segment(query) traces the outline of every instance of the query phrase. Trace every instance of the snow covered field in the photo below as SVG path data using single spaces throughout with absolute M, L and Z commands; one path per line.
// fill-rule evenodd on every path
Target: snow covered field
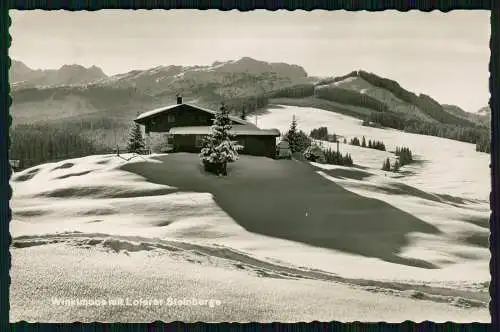
M 254 321 L 309 321 L 313 320 L 368 321 L 432 321 L 488 322 L 489 249 L 483 244 L 488 235 L 489 155 L 475 152 L 473 145 L 449 140 L 361 126 L 360 120 L 316 109 L 280 106 L 257 118 L 259 127 L 287 130 L 293 114 L 297 116 L 299 129 L 306 131 L 322 126 L 349 139 L 354 136 L 384 141 L 388 152 L 340 144 L 341 151 L 350 153 L 355 163 L 364 169 L 316 165 L 310 170 L 319 174 L 327 185 L 338 185 L 357 195 L 377 199 L 420 220 L 436 231 L 408 230 L 404 247 L 396 255 L 406 261 L 427 262 L 424 267 L 381 259 L 373 245 L 373 255 L 310 245 L 305 241 L 293 241 L 284 236 L 271 236 L 250 230 L 220 205 L 221 191 L 178 190 L 177 178 L 171 183 L 160 183 L 141 169 L 174 171 L 174 156 L 154 155 L 144 159 L 139 157 L 128 161 L 109 155 L 93 156 L 38 166 L 13 175 L 13 218 L 10 228 L 13 239 L 12 250 L 11 321 L 151 321 L 155 320 Z M 51 304 L 52 299 L 107 298 L 170 298 L 218 299 L 222 303 L 212 308 L 205 306 L 64 306 Z M 409 146 L 419 162 L 402 168 L 404 178 L 380 170 L 382 163 L 397 146 Z M 267 166 L 271 173 L 296 161 L 269 162 Z M 234 165 L 252 165 L 258 158 L 243 158 Z M 236 174 L 220 181 L 244 181 L 242 174 Z M 306 221 L 318 212 L 312 208 L 303 212 Z M 186 177 L 197 184 L 200 175 L 193 172 Z M 280 192 L 263 193 L 272 202 Z M 365 222 L 375 224 L 374 232 L 381 221 L 375 218 Z M 356 213 L 356 209 L 346 208 L 347 213 Z M 354 231 L 366 232 L 365 227 Z
M 328 128 L 329 133 L 334 133 L 346 136 L 348 141 L 355 136 L 361 139 L 363 135 L 368 139 L 383 141 L 388 151 L 394 151 L 397 146 L 408 146 L 416 157 L 424 161 L 424 165 L 407 166 L 404 170 L 417 172 L 413 175 L 404 178 L 404 182 L 409 185 L 413 185 L 423 190 L 484 200 L 489 200 L 489 195 L 491 188 L 491 181 L 489 169 L 490 155 L 476 152 L 475 145 L 437 137 L 406 133 L 392 129 L 382 129 L 371 127 L 363 127 L 361 120 L 340 114 L 313 108 L 286 106 L 279 106 L 269 109 L 268 113 L 258 116 L 257 122 L 259 127 L 266 128 L 276 128 L 282 131 L 287 131 L 294 115 L 297 119 L 299 128 L 307 133 L 312 129 L 324 126 Z M 373 150 L 368 150 L 353 146 L 341 145 L 341 153 L 350 152 L 357 164 L 379 170 L 384 159 L 389 154 Z M 254 118 L 249 118 L 249 122 L 254 122 Z

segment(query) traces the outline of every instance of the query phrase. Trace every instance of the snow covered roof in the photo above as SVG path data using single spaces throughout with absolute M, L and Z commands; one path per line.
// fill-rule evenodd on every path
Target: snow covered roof
M 261 129 L 253 126 L 245 125 L 233 125 L 231 132 L 234 135 L 241 135 L 276 136 L 280 136 L 279 130 L 275 129 Z M 169 134 L 186 135 L 205 135 L 210 133 L 211 127 L 209 126 L 192 126 L 190 127 L 174 127 L 169 130 Z
M 283 140 L 281 141 L 276 145 L 280 148 L 287 149 L 291 146 L 289 146 L 289 142 L 285 140 Z
M 217 111 L 212 110 L 186 103 L 180 104 L 174 104 L 169 106 L 165 106 L 145 112 L 139 115 L 134 121 L 137 123 L 144 124 L 145 120 L 159 115 L 170 111 L 176 109 L 183 107 L 184 108 L 189 108 L 199 110 L 215 115 Z M 229 118 L 233 121 L 242 125 L 250 125 L 252 124 L 238 117 L 230 115 Z

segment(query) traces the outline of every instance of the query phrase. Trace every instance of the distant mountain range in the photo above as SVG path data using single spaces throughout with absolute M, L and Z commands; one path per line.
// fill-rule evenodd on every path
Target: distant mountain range
M 484 106 L 486 107 L 483 107 L 477 111 L 477 114 L 481 116 L 486 116 L 491 117 L 491 108 L 488 106 Z
M 333 105 L 332 111 L 350 109 L 352 114 L 361 118 L 372 112 L 384 111 L 424 121 L 458 125 L 489 125 L 489 106 L 475 113 L 469 113 L 453 105 L 442 105 L 429 96 L 415 94 L 401 87 L 397 82 L 360 70 L 355 71 L 343 76 L 322 79 L 309 76 L 301 66 L 282 63 L 270 63 L 245 57 L 234 61 L 216 62 L 208 66 L 182 66 L 176 65 L 160 66 L 145 70 L 136 70 L 108 77 L 100 68 L 93 66 L 88 68 L 78 65 L 66 65 L 54 70 L 33 70 L 20 61 L 13 60 L 10 71 L 11 91 L 13 102 L 11 111 L 15 123 L 37 122 L 42 120 L 55 121 L 68 118 L 107 117 L 129 122 L 139 112 L 172 103 L 176 94 L 181 93 L 186 101 L 194 102 L 203 106 L 214 107 L 223 99 L 228 101 L 235 100 L 236 107 L 243 105 L 250 112 L 276 98 L 290 97 L 287 102 L 300 104 L 306 98 L 327 101 Z
M 65 65 L 58 69 L 53 69 L 43 70 L 39 69 L 35 70 L 30 68 L 20 61 L 12 60 L 9 74 L 9 78 L 11 85 L 28 87 L 39 86 L 62 85 L 70 85 L 77 84 L 88 83 L 108 77 L 99 67 L 94 66 L 87 68 L 80 65 Z
M 489 121 L 491 120 L 491 110 L 489 106 L 483 107 L 476 112 L 475 113 L 467 112 L 462 109 L 459 106 L 443 104 L 444 109 L 449 112 L 457 116 L 468 120 L 486 125 L 489 125 Z
M 13 61 L 10 73 L 11 83 L 11 95 L 13 99 L 12 112 L 15 122 L 19 123 L 58 119 L 100 113 L 104 116 L 131 119 L 137 112 L 171 103 L 176 93 L 181 93 L 185 99 L 206 106 L 213 106 L 223 98 L 227 99 L 254 97 L 292 85 L 309 82 L 308 75 L 302 67 L 283 63 L 270 63 L 245 57 L 236 61 L 216 62 L 209 66 L 179 66 L 175 65 L 161 66 L 145 70 L 136 70 L 108 77 L 97 67 L 86 68 L 79 66 L 64 66 L 57 70 L 32 70 L 19 61 Z

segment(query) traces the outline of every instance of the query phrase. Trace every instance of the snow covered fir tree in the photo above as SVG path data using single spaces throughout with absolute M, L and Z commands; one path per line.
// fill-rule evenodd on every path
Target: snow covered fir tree
M 292 152 L 297 152 L 298 150 L 297 136 L 298 136 L 297 122 L 295 116 L 296 115 L 294 115 L 289 129 L 285 136 L 285 138 L 289 143 L 290 148 Z
M 210 133 L 206 136 L 200 153 L 200 157 L 206 171 L 219 175 L 227 176 L 227 163 L 233 162 L 238 159 L 238 152 L 242 147 L 232 140 L 233 136 L 230 132 L 232 128 L 231 121 L 229 117 L 229 113 L 224 103 L 222 103 L 219 111 L 216 115 Z
M 290 148 L 292 153 L 300 152 L 304 152 L 311 144 L 311 140 L 307 134 L 301 130 L 298 129 L 297 121 L 295 115 L 294 115 L 291 123 L 290 128 L 284 137 L 284 140 L 288 141 Z
M 134 153 L 145 148 L 145 144 L 141 129 L 139 124 L 134 124 L 134 125 L 131 129 L 129 136 L 129 139 L 127 145 L 127 152 L 132 153 Z

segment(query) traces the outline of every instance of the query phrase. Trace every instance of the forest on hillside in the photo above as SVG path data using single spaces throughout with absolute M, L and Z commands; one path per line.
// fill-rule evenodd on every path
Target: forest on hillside
M 468 143 L 472 143 L 477 145 L 477 151 L 490 153 L 490 138 L 491 130 L 485 126 L 465 126 L 445 124 L 433 122 L 429 122 L 384 112 L 380 113 L 372 112 L 370 116 L 363 122 L 364 126 L 373 123 L 386 127 L 400 130 L 411 133 L 425 135 L 440 137 Z
M 126 140 L 126 137 L 122 137 L 128 130 L 125 126 L 112 119 L 103 118 L 101 119 L 78 120 L 72 119 L 59 122 L 49 122 L 33 124 L 20 124 L 12 126 L 10 130 L 10 139 L 9 160 L 20 160 L 20 168 L 26 168 L 43 163 L 50 162 L 96 154 L 111 153 L 115 147 L 117 142 L 121 143 Z

